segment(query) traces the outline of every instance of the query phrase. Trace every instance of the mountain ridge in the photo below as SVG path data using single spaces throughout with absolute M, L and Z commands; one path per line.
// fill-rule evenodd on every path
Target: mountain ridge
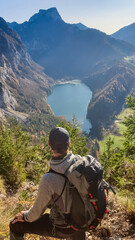
M 87 118 L 91 120 L 92 126 L 92 134 L 100 139 L 102 139 L 102 130 L 105 128 L 109 127 L 115 119 L 116 115 L 121 112 L 121 111 L 125 104 L 125 100 L 127 95 L 134 92 L 135 95 L 135 64 L 131 64 L 130 62 L 124 61 L 120 61 L 118 62 L 117 62 L 111 66 L 105 71 L 100 71 L 89 76 L 89 79 L 84 79 L 85 83 L 89 85 L 93 92 L 93 96 L 88 106 L 87 113 Z M 94 86 L 93 82 L 94 80 L 95 84 Z
M 21 24 L 9 23 L 9 26 L 15 29 L 21 37 L 22 40 L 26 46 L 32 58 L 39 64 L 44 67 L 46 73 L 56 79 L 66 77 L 68 76 L 73 77 L 82 76 L 90 74 L 91 70 L 97 63 L 103 59 L 107 58 L 109 61 L 113 59 L 118 59 L 122 58 L 135 52 L 135 47 L 119 40 L 116 40 L 108 35 L 96 29 L 89 28 L 85 31 L 80 30 L 75 24 L 70 24 L 66 23 L 60 18 L 56 20 L 47 15 L 47 11 L 53 11 L 51 10 L 42 10 L 44 14 L 43 20 L 40 12 L 33 16 L 37 16 L 35 21 L 33 17 L 29 18 L 34 20 L 33 21 L 25 22 Z

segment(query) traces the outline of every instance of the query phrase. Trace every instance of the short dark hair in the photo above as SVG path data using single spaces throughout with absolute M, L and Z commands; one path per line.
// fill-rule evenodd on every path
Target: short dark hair
M 61 127 L 55 127 L 57 128 L 53 128 L 50 133 L 49 136 L 49 144 L 52 149 L 53 150 L 54 150 L 58 153 L 62 154 L 66 152 L 69 146 L 69 134 L 67 130 Z

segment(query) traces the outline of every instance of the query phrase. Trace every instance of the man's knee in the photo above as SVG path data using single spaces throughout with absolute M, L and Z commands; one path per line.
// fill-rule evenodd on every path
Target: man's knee
M 9 225 L 10 230 L 14 232 L 14 224 L 12 224 L 13 220 L 12 220 Z
M 10 229 L 10 231 L 11 231 L 17 234 L 23 234 L 23 226 L 22 222 L 17 222 L 13 224 L 12 222 L 14 221 L 12 220 L 9 225 Z

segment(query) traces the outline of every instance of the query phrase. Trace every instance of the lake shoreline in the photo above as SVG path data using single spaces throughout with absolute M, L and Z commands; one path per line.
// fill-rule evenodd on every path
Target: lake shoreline
M 58 85 L 71 84 L 75 84 L 84 83 L 82 81 L 78 79 L 68 80 L 64 79 L 66 80 L 62 79 L 64 80 L 57 80 L 51 87 L 51 89 L 47 95 L 47 97 L 51 95 L 54 88 Z M 87 86 L 85 83 L 84 84 Z
M 74 79 L 72 80 L 66 80 L 63 82 L 59 80 L 58 81 L 56 84 L 78 84 L 82 82 L 80 79 Z

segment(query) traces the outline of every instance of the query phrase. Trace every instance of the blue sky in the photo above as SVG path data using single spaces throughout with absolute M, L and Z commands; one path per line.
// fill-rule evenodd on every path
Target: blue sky
M 51 7 L 57 7 L 58 11 L 65 22 L 71 23 L 75 23 L 80 22 L 92 28 L 96 28 L 108 34 L 110 34 L 120 29 L 120 28 L 135 22 L 135 0 L 0 0 L 0 16 L 4 18 L 5 20 L 10 22 L 15 21 L 20 22 L 28 21 L 31 16 L 39 11 L 39 9 L 47 9 Z

